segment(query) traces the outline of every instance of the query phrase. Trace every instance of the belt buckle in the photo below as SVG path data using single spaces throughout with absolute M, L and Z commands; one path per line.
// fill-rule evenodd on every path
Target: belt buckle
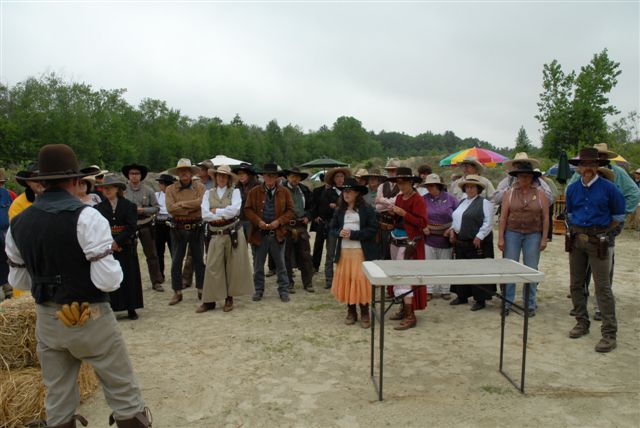
M 190 224 L 186 224 L 182 227 L 186 230 L 190 230 L 192 229 L 192 225 Z
M 273 230 L 271 230 L 268 232 L 268 236 L 275 236 L 275 231 Z
M 289 223 L 290 226 L 296 226 L 297 222 L 296 220 L 290 220 Z
M 579 241 L 583 242 L 581 243 L 585 243 L 589 242 L 589 235 L 583 233 L 579 233 L 578 236 Z

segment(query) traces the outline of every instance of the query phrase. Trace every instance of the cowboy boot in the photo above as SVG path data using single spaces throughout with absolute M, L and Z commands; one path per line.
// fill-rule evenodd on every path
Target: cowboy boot
M 143 411 L 137 414 L 130 418 L 126 419 L 115 419 L 112 413 L 109 417 L 109 427 L 115 423 L 118 428 L 152 428 L 152 419 L 150 410 L 146 406 Z
M 233 298 L 232 296 L 228 296 L 225 300 L 225 304 L 223 308 L 223 312 L 228 312 L 232 310 L 233 308 Z
M 397 320 L 403 320 L 405 316 L 405 310 L 404 303 L 403 301 L 400 305 L 398 312 L 397 312 L 393 315 L 391 315 L 389 319 L 392 320 L 396 321 Z
M 412 303 L 408 304 L 405 304 L 405 317 L 398 326 L 394 327 L 395 330 L 406 330 L 412 328 L 416 326 L 417 322 L 413 308 L 413 304 Z
M 357 321 L 357 317 L 356 306 L 355 304 L 351 305 L 348 305 L 348 311 L 347 316 L 345 320 L 345 324 L 348 325 L 352 325 Z
M 31 421 L 26 423 L 25 426 L 31 428 L 76 428 L 76 421 L 79 421 L 82 426 L 87 426 L 88 422 L 85 418 L 80 415 L 73 415 L 71 419 L 64 423 L 56 425 L 47 425 L 45 420 L 37 420 Z
M 360 304 L 361 318 L 361 327 L 366 329 L 370 327 L 370 318 L 369 305 L 367 304 Z

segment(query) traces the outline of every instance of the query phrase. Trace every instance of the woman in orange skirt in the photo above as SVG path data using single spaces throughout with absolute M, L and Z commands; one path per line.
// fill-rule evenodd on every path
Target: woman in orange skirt
M 348 308 L 345 324 L 352 325 L 357 321 L 357 314 L 356 305 L 360 306 L 362 328 L 369 328 L 370 324 L 369 303 L 372 297 L 371 285 L 362 270 L 362 262 L 378 259 L 378 246 L 375 241 L 378 227 L 375 211 L 362 199 L 368 190 L 366 186 L 359 185 L 354 178 L 347 178 L 342 186 L 338 188 L 341 192 L 336 212 L 331 221 L 330 233 L 338 238 L 335 257 L 336 267 L 331 289 L 332 293 L 339 302 L 347 304 Z

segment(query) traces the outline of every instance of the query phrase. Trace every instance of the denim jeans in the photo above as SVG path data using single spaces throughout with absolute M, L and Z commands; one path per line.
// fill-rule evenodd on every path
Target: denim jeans
M 271 256 L 275 262 L 278 287 L 278 292 L 280 296 L 288 296 L 288 287 L 289 283 L 284 259 L 285 255 L 285 241 L 279 242 L 274 235 L 263 234 L 260 245 L 251 245 L 253 257 L 254 269 L 254 273 L 253 277 L 255 292 L 261 295 L 264 293 L 264 286 L 265 282 L 264 267 L 267 255 Z
M 527 233 L 527 234 L 506 230 L 504 238 L 504 249 L 503 258 L 519 261 L 521 252 L 523 256 L 523 264 L 537 270 L 540 256 L 540 246 L 542 235 L 541 233 Z M 512 283 L 505 286 L 505 298 L 509 301 L 505 304 L 508 309 L 511 305 L 510 301 L 514 303 L 516 290 L 515 284 Z M 536 303 L 537 283 L 530 283 L 530 293 L 528 306 L 529 310 L 535 310 L 537 307 Z M 524 286 L 523 288 L 522 302 L 526 301 L 525 300 Z

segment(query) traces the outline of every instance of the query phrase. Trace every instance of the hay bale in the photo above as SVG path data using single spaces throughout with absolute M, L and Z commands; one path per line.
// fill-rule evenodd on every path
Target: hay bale
M 30 420 L 46 418 L 44 407 L 44 400 L 46 392 L 43 382 L 40 368 L 29 367 L 11 371 L 0 371 L 0 419 L 2 428 L 12 428 L 22 426 Z M 81 403 L 86 400 L 97 390 L 98 382 L 94 371 L 88 364 L 82 363 L 79 374 L 78 381 Z
M 8 299 L 0 304 L 0 370 L 11 370 L 34 366 L 38 365 L 36 350 L 36 339 L 35 335 L 36 313 L 34 299 L 30 296 L 25 296 L 20 298 Z

